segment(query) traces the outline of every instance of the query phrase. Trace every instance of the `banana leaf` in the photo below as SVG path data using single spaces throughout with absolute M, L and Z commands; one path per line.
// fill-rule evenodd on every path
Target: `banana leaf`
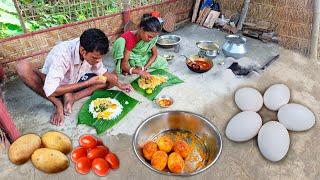
M 161 92 L 163 88 L 184 82 L 176 76 L 164 70 L 160 69 L 159 69 L 149 73 L 152 75 L 156 75 L 167 76 L 168 78 L 167 82 L 164 83 L 156 87 L 151 94 L 147 94 L 145 90 L 139 87 L 141 86 L 138 85 L 138 81 L 140 77 L 134 80 L 131 84 L 134 89 L 139 93 L 150 100 L 154 100 L 157 95 Z
M 140 102 L 120 91 L 112 90 L 99 90 L 94 92 L 92 96 L 86 101 L 80 110 L 80 111 L 78 115 L 78 124 L 84 124 L 95 128 L 98 135 L 102 134 L 104 132 L 112 127 L 124 118 L 124 117 Z M 114 119 L 110 120 L 98 120 L 97 118 L 93 118 L 91 113 L 89 111 L 89 106 L 91 102 L 92 101 L 98 98 L 106 98 L 108 97 L 113 98 L 119 101 L 119 102 L 123 107 L 123 109 L 120 115 Z

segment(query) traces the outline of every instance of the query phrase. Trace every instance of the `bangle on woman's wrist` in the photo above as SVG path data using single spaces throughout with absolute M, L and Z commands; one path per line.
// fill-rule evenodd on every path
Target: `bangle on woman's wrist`
M 134 70 L 134 67 L 131 67 L 129 71 L 129 74 L 132 75 L 132 71 Z

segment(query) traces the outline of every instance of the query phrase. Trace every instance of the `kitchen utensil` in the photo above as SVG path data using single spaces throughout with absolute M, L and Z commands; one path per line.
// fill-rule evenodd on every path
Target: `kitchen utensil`
M 207 58 L 203 56 L 195 55 L 191 55 L 193 56 L 188 57 L 184 55 L 181 55 L 187 58 L 186 59 L 186 64 L 189 69 L 194 72 L 199 73 L 203 73 L 209 71 L 213 66 L 213 62 L 212 60 Z
M 168 61 L 170 61 L 174 59 L 174 55 L 163 55 L 164 58 Z
M 209 58 L 213 58 L 217 56 L 218 55 L 220 50 L 218 49 L 220 49 L 219 45 L 215 43 L 212 41 L 200 41 L 196 42 L 196 44 L 199 49 L 199 53 L 197 53 L 201 56 L 205 56 Z
M 179 42 L 180 43 L 182 38 L 180 36 L 174 35 L 163 35 L 158 38 L 157 45 L 163 48 L 174 48 L 174 50 L 176 53 L 179 52 L 180 48 Z
M 244 57 L 247 52 L 246 45 L 246 38 L 243 37 L 238 35 L 228 35 L 225 37 L 226 41 L 222 46 L 222 50 L 226 57 L 232 57 L 238 59 L 242 57 Z
M 206 170 L 212 166 L 216 162 L 220 155 L 222 150 L 222 141 L 221 136 L 217 128 L 206 118 L 194 113 L 183 111 L 167 111 L 152 116 L 148 118 L 139 125 L 135 132 L 133 139 L 133 145 L 134 153 L 143 164 L 155 172 L 167 175 L 180 176 L 189 176 L 197 174 L 202 172 Z M 173 173 L 162 171 L 157 170 L 150 165 L 143 156 L 142 151 L 142 147 L 147 141 L 154 140 L 163 134 L 169 134 L 171 133 L 187 133 L 192 135 L 197 138 L 189 139 L 185 139 L 186 142 L 193 143 L 197 145 L 194 147 L 200 148 L 203 152 L 203 157 L 202 161 L 203 165 L 195 169 L 193 172 Z
M 166 108 L 172 105 L 173 103 L 173 99 L 171 97 L 163 95 L 163 96 L 156 98 L 155 103 L 156 101 L 156 104 L 163 108 Z
M 254 71 L 259 73 L 264 70 L 269 66 L 276 60 L 281 56 L 278 54 L 274 56 L 270 58 L 270 59 L 266 64 L 261 67 L 257 68 L 246 68 L 242 67 L 236 62 L 232 63 L 230 67 L 227 69 L 231 69 L 235 75 L 241 76 L 245 76 L 249 74 L 250 72 Z

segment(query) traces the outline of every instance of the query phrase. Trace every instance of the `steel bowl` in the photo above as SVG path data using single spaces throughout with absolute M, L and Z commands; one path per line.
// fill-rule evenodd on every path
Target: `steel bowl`
M 164 95 L 162 96 L 161 96 L 157 98 L 156 98 L 155 102 L 159 107 L 166 108 L 170 107 L 173 103 L 173 99 L 169 96 Z M 161 102 L 162 100 L 166 100 L 170 102 L 170 104 L 168 105 L 162 105 Z
M 199 41 L 197 42 L 196 43 L 197 47 L 202 50 L 208 51 L 219 50 L 219 48 L 220 48 L 218 44 L 213 42 L 214 41 Z
M 178 46 L 181 40 L 181 37 L 176 35 L 163 35 L 159 37 L 157 41 L 157 45 L 163 48 L 172 48 Z
M 196 46 L 200 49 L 199 51 L 199 55 L 201 55 L 205 56 L 209 58 L 215 58 L 220 52 L 220 46 L 216 43 L 215 43 L 212 41 L 198 41 L 197 43 L 196 41 Z
M 217 128 L 209 120 L 204 117 L 194 113 L 183 111 L 167 111 L 152 116 L 148 118 L 139 125 L 135 132 L 132 143 L 134 152 L 139 160 L 146 166 L 155 172 L 167 175 L 178 176 L 190 176 L 198 174 L 210 168 L 218 159 L 221 153 L 222 149 L 222 139 L 220 134 Z M 202 139 L 203 145 L 206 152 L 206 156 L 203 160 L 204 166 L 198 169 L 193 172 L 186 172 L 178 174 L 158 170 L 154 168 L 147 162 L 143 156 L 142 149 L 143 145 L 148 141 L 153 140 L 160 135 L 169 131 L 184 131 L 192 133 L 198 138 Z
M 174 59 L 174 55 L 169 55 L 165 54 L 167 55 L 163 55 L 163 59 L 164 58 L 168 61 L 170 61 Z

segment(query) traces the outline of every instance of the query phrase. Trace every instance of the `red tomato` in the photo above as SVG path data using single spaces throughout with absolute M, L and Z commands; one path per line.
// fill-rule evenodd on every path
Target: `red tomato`
M 90 135 L 84 135 L 80 137 L 79 142 L 82 147 L 88 148 L 92 148 L 96 147 L 97 141 L 97 140 L 94 136 Z
M 99 158 L 103 158 L 109 153 L 109 149 L 107 147 L 101 146 L 97 146 L 97 147 L 93 149 L 88 152 L 87 157 L 92 160 L 99 157 Z
M 109 163 L 111 168 L 114 169 L 120 168 L 119 167 L 119 163 L 120 165 L 118 157 L 114 154 L 110 152 L 111 153 L 107 154 L 105 158 L 108 163 Z
M 87 151 L 86 148 L 82 147 L 78 147 L 74 149 L 73 150 L 71 154 L 71 160 L 74 162 L 76 162 L 79 158 L 84 157 L 88 156 L 87 155 Z
M 85 157 L 81 157 L 81 159 L 80 157 L 76 163 L 76 171 L 81 174 L 86 174 L 90 172 L 91 168 L 92 162 L 89 158 Z
M 104 146 L 103 141 L 101 139 L 97 139 L 97 143 L 96 146 Z
M 96 174 L 99 176 L 106 176 L 108 174 L 109 170 L 110 170 L 109 165 L 105 159 L 101 158 L 97 158 L 93 160 L 92 165 L 92 169 L 95 173 Z

